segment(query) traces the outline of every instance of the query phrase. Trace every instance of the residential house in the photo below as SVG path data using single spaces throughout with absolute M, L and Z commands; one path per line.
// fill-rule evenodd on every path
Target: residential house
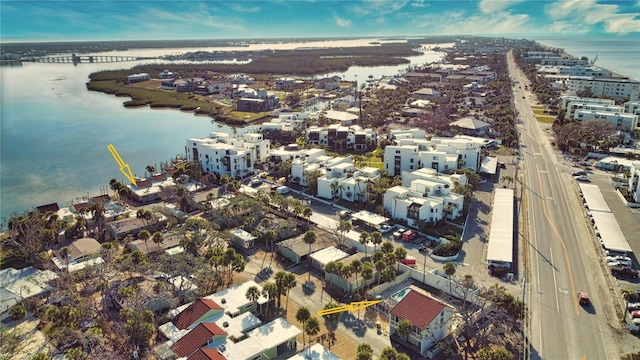
M 159 73 L 158 77 L 161 79 L 174 79 L 175 75 L 174 73 L 166 69 Z
M 462 215 L 464 200 L 464 196 L 457 194 L 451 192 L 451 188 L 448 184 L 430 180 L 420 179 L 411 181 L 410 187 L 400 186 L 396 186 L 389 189 L 385 193 L 383 199 L 383 206 L 391 215 L 392 219 L 398 219 L 405 220 L 409 226 L 417 227 L 422 222 L 430 223 L 432 224 L 444 220 L 445 216 L 450 219 L 454 219 Z
M 434 89 L 430 88 L 424 88 L 417 90 L 412 93 L 412 97 L 415 99 L 426 100 L 433 100 L 437 98 L 441 97 L 442 93 Z
M 451 128 L 456 129 L 466 135 L 475 136 L 481 136 L 485 134 L 489 129 L 491 125 L 488 123 L 472 117 L 463 117 L 455 121 L 450 124 Z
M 128 84 L 146 81 L 150 80 L 150 78 L 149 74 L 145 73 L 138 73 L 136 74 L 128 75 L 126 79 L 126 81 Z
M 49 292 L 54 288 L 48 283 L 54 280 L 59 276 L 51 270 L 39 270 L 32 267 L 27 267 L 20 269 L 15 269 L 10 267 L 0 270 L 0 320 L 3 320 L 9 316 L 9 309 L 23 300 L 34 297 L 39 298 L 46 297 Z
M 324 270 L 324 267 L 330 262 L 339 261 L 349 256 L 349 254 L 339 249 L 334 246 L 331 246 L 315 252 L 310 255 L 311 261 L 311 265 L 317 269 Z
M 316 344 L 307 348 L 303 350 L 297 354 L 289 358 L 288 360 L 307 360 L 311 359 L 316 360 L 341 360 L 339 357 L 326 348 L 320 343 L 316 343 Z M 195 360 L 200 360 L 199 358 Z
M 317 179 L 318 185 L 317 193 L 320 198 L 331 199 L 342 196 L 341 190 L 341 183 L 349 177 L 353 175 L 355 171 L 355 167 L 351 161 L 351 156 L 335 159 L 330 163 L 328 163 L 325 169 L 325 175 Z
M 403 293 L 405 294 L 390 311 L 389 316 L 389 333 L 392 338 L 396 337 L 413 347 L 417 352 L 423 355 L 431 348 L 440 341 L 449 335 L 454 313 L 454 308 L 447 304 L 430 296 L 420 289 L 415 287 L 411 287 L 395 294 Z M 414 326 L 406 339 L 398 333 L 398 323 L 402 320 L 408 320 Z M 420 308 L 420 312 L 415 310 Z
M 243 97 L 237 100 L 236 99 L 235 108 L 237 111 L 252 112 L 264 112 L 269 111 L 275 109 L 280 105 L 279 98 L 263 89 L 254 91 L 250 94 L 247 94 Z
M 334 77 L 329 77 L 320 79 L 315 81 L 313 86 L 317 89 L 323 89 L 321 90 L 331 91 L 340 88 L 341 77 L 337 76 L 332 76 Z
M 92 238 L 82 238 L 72 241 L 66 248 L 68 249 L 66 258 L 62 256 L 58 250 L 57 256 L 52 257 L 52 260 L 58 269 L 63 270 L 65 269 L 69 272 L 74 272 L 82 269 L 88 266 L 103 264 L 104 260 L 100 256 L 100 252 L 102 248 L 99 242 Z
M 371 150 L 377 146 L 377 133 L 374 129 L 366 128 L 364 129 L 357 125 L 347 126 L 339 124 L 333 124 L 326 127 L 311 126 L 307 129 L 306 136 L 307 143 L 311 144 L 320 145 L 336 149 L 350 149 L 362 151 Z
M 333 245 L 335 241 L 329 237 L 318 237 L 315 243 L 310 245 L 304 242 L 304 234 L 278 242 L 278 251 L 281 255 L 290 260 L 294 264 L 298 264 L 310 259 L 310 254 Z
M 240 228 L 237 228 L 231 231 L 231 243 L 237 247 L 242 250 L 248 250 L 254 247 L 254 243 L 257 238 L 250 233 Z

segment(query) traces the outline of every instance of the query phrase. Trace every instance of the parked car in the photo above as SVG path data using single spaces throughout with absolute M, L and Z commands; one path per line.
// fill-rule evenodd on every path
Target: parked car
M 384 225 L 380 226 L 379 231 L 384 234 L 388 233 L 389 232 L 393 229 L 393 227 L 387 224 L 382 224 Z
M 401 238 L 403 233 L 407 230 L 407 229 L 401 226 L 399 226 L 396 231 L 392 234 L 394 238 Z
M 611 270 L 611 274 L 615 276 L 623 276 L 627 277 L 638 278 L 640 273 L 638 270 L 622 266 L 624 267 L 612 267 Z
M 399 260 L 399 262 L 405 265 L 412 267 L 416 267 L 416 259 L 412 256 L 411 255 L 407 255 L 404 259 Z
M 506 164 L 503 162 L 498 162 L 498 166 L 503 169 L 506 169 Z
M 623 266 L 632 267 L 632 262 L 631 258 L 624 256 L 607 256 L 606 260 L 608 265 L 609 264 L 614 264 L 616 263 Z
M 627 310 L 631 311 L 636 310 L 640 310 L 640 302 L 631 302 L 627 304 Z
M 631 316 L 634 318 L 640 318 L 640 310 L 636 310 L 631 312 Z
M 576 176 L 573 178 L 577 181 L 584 182 L 590 182 L 590 179 L 586 176 Z
M 576 177 L 577 176 L 587 176 L 587 173 L 584 171 L 574 171 L 573 173 L 572 171 L 572 176 Z
M 417 231 L 411 229 L 404 232 L 403 231 L 402 238 L 404 242 L 409 242 L 415 240 L 418 236 L 418 235 Z
M 261 185 L 262 184 L 262 180 L 258 178 L 256 179 L 251 180 L 250 185 L 252 187 L 257 187 Z
M 578 300 L 580 305 L 586 306 L 590 305 L 590 301 L 588 293 L 584 292 L 578 292 L 577 294 Z

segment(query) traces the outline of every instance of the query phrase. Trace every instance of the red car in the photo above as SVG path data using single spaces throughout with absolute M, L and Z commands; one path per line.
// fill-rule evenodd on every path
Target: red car
M 640 318 L 640 310 L 636 310 L 631 312 L 631 316 L 634 318 Z
M 621 276 L 637 278 L 640 276 L 640 272 L 638 270 L 627 267 L 618 267 L 614 268 L 611 268 L 611 274 L 615 276 Z

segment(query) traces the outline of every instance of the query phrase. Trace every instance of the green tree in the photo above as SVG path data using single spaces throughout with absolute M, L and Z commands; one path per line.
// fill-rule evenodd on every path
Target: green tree
M 314 317 L 310 317 L 305 321 L 304 326 L 304 331 L 309 337 L 309 342 L 310 344 L 312 340 L 311 337 L 319 333 L 320 329 L 320 325 L 318 320 Z
M 267 298 L 270 302 L 275 302 L 274 300 L 278 295 L 278 288 L 276 284 L 272 282 L 267 282 L 263 287 L 262 295 Z
M 246 293 L 245 295 L 248 300 L 254 303 L 256 303 L 259 298 L 260 298 L 261 294 L 257 287 L 256 286 L 252 286 L 248 288 Z
M 367 250 L 367 246 L 370 241 L 371 236 L 368 232 L 364 231 L 360 233 L 359 242 L 363 245 L 365 252 L 365 257 L 368 257 Z
M 131 346 L 132 352 L 137 349 L 141 355 L 145 353 L 149 345 L 149 341 L 155 332 L 154 315 L 152 311 L 148 310 L 142 310 L 122 309 L 120 314 L 125 324 L 125 329 L 128 336 L 128 342 Z
M 80 360 L 85 358 L 86 354 L 81 347 L 74 347 L 70 349 L 66 352 L 66 354 L 65 359 L 74 360 Z
M 21 320 L 26 317 L 27 313 L 27 311 L 23 305 L 19 304 L 12 306 L 9 310 L 9 316 L 12 321 L 17 321 Z
M 317 235 L 315 231 L 311 230 L 310 230 L 305 233 L 303 240 L 305 243 L 309 245 L 309 249 L 307 257 L 309 263 L 310 265 L 311 259 L 311 248 L 312 244 L 316 242 Z M 311 281 L 311 269 L 309 269 L 309 281 Z
M 451 298 L 452 292 L 452 278 L 455 274 L 457 265 L 450 261 L 444 264 L 443 269 L 448 278 L 450 287 L 449 295 Z
M 329 333 L 329 351 L 331 348 L 332 342 L 333 336 L 334 338 L 334 333 L 337 328 L 339 317 L 340 319 L 341 312 L 335 312 L 323 315 L 325 321 L 325 325 Z M 339 305 L 335 303 L 331 302 L 324 305 L 324 310 L 330 310 L 339 307 Z
M 481 349 L 477 352 L 477 359 L 482 360 L 510 360 L 514 359 L 514 355 L 503 347 L 496 348 L 490 347 L 486 347 Z
M 362 343 L 358 345 L 357 349 L 356 360 L 372 360 L 373 356 L 373 350 L 369 344 L 365 343 Z
M 310 318 L 311 315 L 309 309 L 303 306 L 299 308 L 298 309 L 295 316 L 296 320 L 302 324 L 303 328 L 303 346 L 304 348 L 305 340 L 306 321 Z
M 51 357 L 44 353 L 40 352 L 28 359 L 31 360 L 51 360 Z
M 377 250 L 377 246 L 383 243 L 383 238 L 382 233 L 378 231 L 375 231 L 371 233 L 371 241 L 374 245 L 374 251 Z
M 412 322 L 406 319 L 403 319 L 398 322 L 397 327 L 397 331 L 399 336 L 406 342 L 408 342 L 409 337 L 413 329 L 413 325 Z

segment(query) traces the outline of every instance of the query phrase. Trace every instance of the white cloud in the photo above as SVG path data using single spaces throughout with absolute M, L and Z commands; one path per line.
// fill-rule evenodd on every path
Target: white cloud
M 621 13 L 619 5 L 613 4 L 603 4 L 599 3 L 595 0 L 565 0 L 555 2 L 547 5 L 544 9 L 547 16 L 552 19 L 570 22 L 579 22 L 591 26 L 601 25 L 605 32 L 625 34 L 631 32 L 640 32 L 640 12 L 630 13 Z
M 338 16 L 334 16 L 334 20 L 337 26 L 338 25 L 339 27 L 346 28 L 351 27 L 352 23 L 352 21 L 348 19 L 342 18 Z
M 231 2 L 229 3 L 225 3 L 229 8 L 237 12 L 252 13 L 260 11 L 262 9 L 258 6 L 246 6 L 247 3 L 235 2 Z
M 514 14 L 504 11 L 488 14 L 480 14 L 467 16 L 465 12 L 460 10 L 441 13 L 433 13 L 415 17 L 412 22 L 413 26 L 420 28 L 427 28 L 431 34 L 465 34 L 469 35 L 520 34 L 528 34 L 541 30 L 534 26 L 529 15 L 525 14 Z
M 479 8 L 483 13 L 488 14 L 493 13 L 504 10 L 513 5 L 521 2 L 525 0 L 482 0 L 479 4 Z
M 407 5 L 411 1 L 407 0 L 363 0 L 362 4 L 353 6 L 352 9 L 354 12 L 360 15 L 367 15 L 382 16 L 394 13 L 400 10 Z

